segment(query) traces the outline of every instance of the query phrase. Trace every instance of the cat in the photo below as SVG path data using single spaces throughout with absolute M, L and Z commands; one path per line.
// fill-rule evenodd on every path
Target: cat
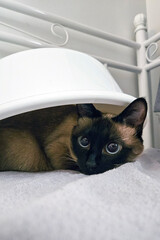
M 29 171 L 33 172 L 40 171 L 50 171 L 60 169 L 67 169 L 76 170 L 88 175 L 102 173 L 128 162 L 134 161 L 137 156 L 143 151 L 142 131 L 147 112 L 147 104 L 145 98 L 137 98 L 122 111 L 119 115 L 115 116 L 103 113 L 96 109 L 93 104 L 81 104 L 53 107 L 34 111 L 17 115 L 0 121 L 0 171 L 12 170 L 21 171 Z

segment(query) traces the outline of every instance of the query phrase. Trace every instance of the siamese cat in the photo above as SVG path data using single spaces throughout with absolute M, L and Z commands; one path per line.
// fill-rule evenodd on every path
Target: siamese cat
M 102 173 L 128 162 L 134 161 L 137 156 L 143 151 L 142 131 L 147 112 L 147 104 L 144 98 L 138 98 L 128 106 L 117 116 L 113 116 L 105 114 L 96 109 L 92 104 L 81 104 L 55 107 L 43 109 L 21 114 L 16 116 L 5 119 L 0 121 L 0 171 L 10 170 L 23 171 L 48 171 L 60 169 L 66 169 L 77 170 L 87 175 Z

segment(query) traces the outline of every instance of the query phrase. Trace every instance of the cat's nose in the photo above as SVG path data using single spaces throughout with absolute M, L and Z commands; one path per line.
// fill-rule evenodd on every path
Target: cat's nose
M 87 161 L 86 164 L 87 169 L 89 172 L 89 174 L 93 174 L 97 172 L 96 171 L 97 165 L 95 161 Z

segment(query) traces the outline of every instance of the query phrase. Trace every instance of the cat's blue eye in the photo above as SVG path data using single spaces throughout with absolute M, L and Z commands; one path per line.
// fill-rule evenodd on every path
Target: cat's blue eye
M 83 136 L 80 136 L 78 139 L 79 145 L 84 148 L 87 148 L 90 144 L 90 143 L 87 137 Z
M 106 152 L 110 154 L 114 154 L 118 153 L 121 149 L 121 145 L 117 143 L 113 142 L 110 142 L 112 143 L 107 144 L 105 148 Z

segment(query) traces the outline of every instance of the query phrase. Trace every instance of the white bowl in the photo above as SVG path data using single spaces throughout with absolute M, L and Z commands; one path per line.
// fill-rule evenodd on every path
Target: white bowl
M 54 106 L 81 103 L 103 104 L 98 106 L 105 106 L 105 110 L 108 112 L 116 113 L 120 106 L 124 107 L 136 98 L 123 93 L 113 78 L 105 67 L 98 61 L 89 55 L 76 51 L 59 48 L 42 48 L 40 49 L 34 49 L 21 52 L 8 56 L 0 60 L 0 119 L 6 118 L 17 114 L 33 110 Z

